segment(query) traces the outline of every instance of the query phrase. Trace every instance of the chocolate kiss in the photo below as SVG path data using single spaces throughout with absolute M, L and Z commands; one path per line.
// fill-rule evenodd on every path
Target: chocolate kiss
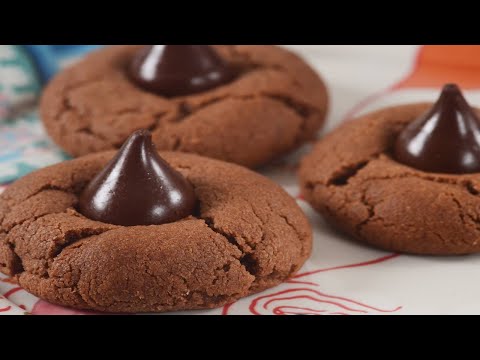
M 80 196 L 79 211 L 88 218 L 106 223 L 126 226 L 145 225 L 157 225 L 176 221 L 186 217 L 193 213 L 196 201 L 195 195 L 191 185 L 182 175 L 167 164 L 158 154 L 152 142 L 150 132 L 140 129 L 131 135 L 117 154 L 89 184 Z
M 226 83 L 233 79 L 233 71 L 225 61 L 210 46 L 204 45 L 152 45 L 144 48 L 137 53 L 130 65 L 130 76 L 137 85 L 144 89 L 167 97 L 182 96 L 205 91 Z
M 396 158 L 399 162 L 417 169 L 430 172 L 461 174 L 466 173 L 480 172 L 480 121 L 474 110 L 469 106 L 457 85 L 453 84 L 444 85 L 441 95 L 431 110 L 421 117 L 409 124 L 400 134 L 396 142 L 394 152 Z

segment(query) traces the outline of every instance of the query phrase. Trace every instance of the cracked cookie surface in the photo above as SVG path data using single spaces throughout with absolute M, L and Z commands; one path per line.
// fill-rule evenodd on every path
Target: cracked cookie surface
M 217 50 L 240 74 L 230 83 L 200 94 L 169 99 L 142 90 L 134 85 L 128 78 L 126 69 L 138 46 L 112 46 L 93 53 L 80 63 L 60 73 L 47 87 L 42 97 L 40 112 L 47 131 L 57 144 L 70 154 L 76 156 L 118 148 L 133 131 L 140 129 L 149 129 L 159 150 L 175 150 L 194 153 L 251 167 L 256 167 L 292 150 L 304 142 L 313 138 L 324 121 L 327 109 L 327 95 L 325 86 L 320 78 L 303 60 L 286 50 L 274 46 L 216 45 Z
M 161 156 L 188 179 L 194 187 L 198 200 L 197 213 L 183 220 L 164 225 L 125 227 L 96 222 L 86 218 L 76 211 L 78 196 L 89 181 L 114 156 L 115 152 L 106 152 L 86 156 L 37 171 L 19 180 L 0 195 L 0 271 L 14 278 L 22 287 L 39 297 L 56 304 L 78 308 L 114 312 L 158 312 L 219 307 L 248 295 L 279 284 L 298 270 L 311 253 L 312 236 L 310 225 L 295 201 L 280 187 L 266 178 L 240 166 L 189 154 L 164 152 Z
M 312 152 L 303 159 L 299 174 L 304 195 L 308 202 L 321 213 L 328 222 L 356 239 L 387 250 L 417 254 L 450 255 L 480 252 L 480 174 L 452 175 L 423 172 L 396 162 L 390 155 L 396 138 L 406 125 L 431 108 L 432 104 L 414 104 L 388 108 L 366 115 L 361 118 L 345 123 L 318 143 Z

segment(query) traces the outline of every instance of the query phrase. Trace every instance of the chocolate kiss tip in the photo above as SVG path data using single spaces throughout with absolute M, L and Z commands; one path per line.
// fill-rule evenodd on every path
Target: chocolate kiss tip
M 127 226 L 146 225 L 158 225 L 176 221 L 191 215 L 194 211 L 196 200 L 193 188 L 190 183 L 159 156 L 152 142 L 151 133 L 147 130 L 138 130 L 129 137 L 117 154 L 93 179 L 87 186 L 81 195 L 79 201 L 79 212 L 90 219 L 111 224 Z
M 462 97 L 463 97 L 461 90 L 458 85 L 453 83 L 450 83 L 443 86 L 440 96 L 439 101 L 443 98 L 442 97 L 448 96 L 452 96 L 459 95 Z
M 461 92 L 461 91 L 457 84 L 453 83 L 447 83 L 449 84 L 445 84 L 442 90 L 443 91 L 452 91 Z
M 205 45 L 151 45 L 143 48 L 135 54 L 128 69 L 129 75 L 133 82 L 143 89 L 166 97 L 183 96 L 206 91 L 227 83 L 234 78 L 234 72 L 229 64 L 221 58 L 211 46 Z
M 465 99 L 459 87 L 455 84 L 447 84 L 443 87 L 440 97 L 434 105 L 427 113 L 410 123 L 399 135 L 396 142 L 394 152 L 395 157 L 399 162 L 420 170 L 439 173 L 463 174 L 480 172 L 480 120 L 475 110 L 471 108 Z
M 134 138 L 141 137 L 146 138 L 150 138 L 151 140 L 151 136 L 152 136 L 150 131 L 146 129 L 141 129 L 136 131 L 129 137 Z

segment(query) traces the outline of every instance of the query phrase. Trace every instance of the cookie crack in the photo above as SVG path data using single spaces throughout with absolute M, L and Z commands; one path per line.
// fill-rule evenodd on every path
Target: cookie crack
M 210 216 L 205 218 L 201 218 L 205 223 L 211 230 L 225 238 L 229 243 L 237 248 L 242 254 L 239 260 L 241 264 L 248 273 L 254 277 L 254 282 L 253 280 L 252 285 L 257 279 L 256 273 L 258 272 L 258 266 L 257 262 L 253 259 L 252 254 L 247 252 L 239 243 L 234 236 L 223 231 L 216 226 L 214 220 Z
M 153 124 L 149 127 L 147 129 L 152 132 L 156 130 L 160 125 L 161 121 L 168 113 L 169 112 L 160 112 L 153 115 Z
M 54 115 L 54 121 L 58 121 L 65 111 L 66 110 L 71 110 L 76 108 L 71 102 L 71 93 L 86 86 L 89 86 L 93 84 L 102 82 L 103 80 L 100 78 L 96 79 L 91 79 L 73 84 L 69 84 L 63 91 L 62 102 L 63 108 Z
M 261 225 L 258 226 L 259 232 L 262 234 L 261 241 L 265 240 L 266 235 L 263 229 L 263 226 L 266 226 L 266 222 L 259 216 L 254 207 L 252 203 L 246 200 L 245 199 L 245 203 L 249 205 L 253 214 L 258 221 Z M 256 246 L 258 245 L 252 242 L 248 242 L 246 239 L 247 245 L 251 248 L 251 252 L 252 251 L 256 250 Z M 270 204 L 267 203 L 267 207 L 268 205 L 271 212 L 272 210 Z
M 458 199 L 456 198 L 454 194 L 449 193 L 448 195 L 449 195 L 456 206 L 458 210 L 458 214 L 461 221 L 464 226 L 468 224 L 468 219 L 474 225 L 476 230 L 479 234 L 480 236 L 480 219 L 476 218 L 467 212 L 469 211 L 464 211 L 464 209 L 462 205 Z M 462 242 L 470 247 L 472 244 L 468 242 L 468 240 L 462 237 Z M 476 243 L 477 241 L 478 240 L 473 241 Z
M 71 234 L 66 236 L 66 242 L 59 245 L 57 249 L 54 250 L 53 255 L 46 258 L 45 272 L 41 275 L 35 275 L 44 280 L 55 279 L 58 277 L 52 275 L 50 272 L 51 267 L 55 261 L 68 246 L 83 240 L 103 234 L 114 229 L 101 230 L 97 229 L 97 231 L 89 229 L 78 234 Z M 62 286 L 56 283 L 52 285 L 58 289 L 70 289 L 72 293 L 75 293 L 77 297 L 83 304 L 85 306 L 92 303 L 96 306 L 101 306 L 81 292 L 78 286 L 81 276 L 81 267 L 75 267 L 78 273 L 74 282 L 68 286 Z M 84 245 L 81 243 L 74 249 L 77 250 L 79 249 Z
M 8 247 L 13 255 L 13 265 L 11 269 L 6 268 L 8 264 L 4 263 L 0 263 L 0 268 L 8 269 L 7 270 L 8 272 L 9 270 L 9 276 L 14 277 L 18 275 L 19 275 L 25 271 L 24 268 L 23 262 L 21 258 L 16 251 L 15 244 L 11 243 L 12 242 L 5 241 L 6 246 Z
M 448 240 L 443 237 L 441 233 L 437 232 L 432 230 L 431 233 L 435 236 L 445 245 L 446 245 L 450 242 Z
M 359 223 L 355 226 L 355 231 L 357 235 L 357 236 L 361 237 L 361 232 L 364 226 L 365 227 L 375 216 L 375 206 L 369 203 L 367 199 L 367 193 L 368 189 L 364 189 L 360 198 L 360 202 L 365 206 L 368 212 L 368 214 L 367 218 Z
M 327 186 L 331 185 L 338 186 L 344 186 L 348 184 L 349 180 L 355 176 L 359 171 L 367 166 L 372 159 L 366 161 L 362 161 L 359 163 L 348 166 L 340 170 L 338 174 L 334 175 L 327 183 Z
M 7 204 L 9 209 L 8 210 L 12 209 L 11 208 L 20 204 L 20 202 L 24 202 L 39 194 L 44 191 L 48 191 L 50 190 L 54 191 L 58 191 L 71 194 L 73 193 L 72 189 L 67 188 L 61 188 L 61 187 L 50 184 L 45 184 L 37 190 L 31 194 L 20 200 L 14 202 L 13 203 L 11 198 L 9 197 L 7 193 L 2 194 L 3 198 L 3 200 L 7 202 L 12 202 L 9 204 Z
M 4 200 L 5 201 L 4 206 L 5 206 L 2 212 L 0 212 L 0 235 L 2 230 L 3 230 L 2 225 L 6 217 L 6 214 L 10 212 L 12 207 L 8 204 L 7 203 L 7 199 L 2 199 L 1 195 L 0 197 L 0 201 Z
M 47 214 L 38 215 L 21 220 L 23 221 L 16 222 L 11 225 L 7 227 L 3 224 L 5 216 L 0 221 L 0 230 L 1 230 L 7 235 L 13 230 L 17 227 L 19 227 L 25 224 L 26 222 L 31 221 L 35 221 L 40 219 L 49 215 L 56 215 L 64 213 L 68 213 L 68 209 L 65 211 L 59 212 L 45 213 Z M 51 190 L 66 192 L 66 191 L 61 189 L 52 187 L 53 188 L 43 189 L 28 197 L 24 200 L 22 201 L 25 201 L 39 194 L 44 191 Z M 8 206 L 8 210 L 9 212 L 12 207 Z M 14 207 L 19 204 L 18 203 L 13 206 Z
M 453 194 L 448 194 L 451 198 L 453 202 L 456 206 L 458 210 L 458 215 L 462 224 L 465 226 L 467 224 L 467 220 L 465 219 L 465 215 L 469 216 L 467 215 L 469 214 L 465 214 L 462 207 L 460 203 Z M 473 221 L 478 231 L 478 223 L 475 221 L 470 217 L 469 218 Z M 462 236 L 462 242 L 467 245 L 471 245 L 465 240 Z
M 203 102 L 196 106 L 192 106 L 187 100 L 183 100 L 177 103 L 177 107 L 176 111 L 177 115 L 172 118 L 171 123 L 179 123 L 183 121 L 187 118 L 195 114 L 200 111 L 216 104 L 224 100 L 233 97 L 228 94 L 226 95 L 218 96 L 207 100 Z M 164 112 L 155 115 L 153 124 L 147 129 L 153 132 L 158 130 L 161 124 L 161 119 L 170 114 L 170 112 Z M 174 144 L 173 149 L 175 152 L 181 145 L 181 139 L 177 137 Z
M 113 146 L 118 146 L 108 140 L 106 137 L 100 134 L 94 133 L 92 129 L 91 128 L 91 124 L 89 124 L 77 130 L 76 132 L 82 134 L 80 133 L 86 134 L 90 136 L 94 137 Z
M 367 159 L 358 160 L 352 164 L 344 165 L 339 169 L 333 172 L 329 179 L 325 181 L 319 180 L 316 181 L 312 180 L 307 180 L 304 185 L 307 191 L 314 192 L 317 186 L 321 186 L 330 187 L 328 186 L 342 187 L 346 186 L 350 184 L 350 180 L 357 176 L 360 171 L 368 166 L 372 161 L 377 160 L 384 154 L 382 153 L 372 155 Z M 369 180 L 374 178 L 368 178 Z
M 304 256 L 306 251 L 305 250 L 305 245 L 303 241 L 302 240 L 304 237 L 300 230 L 290 222 L 289 218 L 286 215 L 275 212 L 270 202 L 267 202 L 267 205 L 270 211 L 270 213 L 275 215 L 283 219 L 287 226 L 289 226 L 295 233 L 300 243 L 302 248 L 301 251 L 302 256 Z M 255 214 L 260 221 L 261 221 L 260 217 L 256 214 Z M 263 224 L 265 225 L 264 221 Z M 265 234 L 262 235 L 265 236 Z M 253 206 L 252 209 L 253 211 Z
M 290 109 L 296 113 L 300 118 L 305 119 L 309 118 L 313 112 L 318 111 L 317 109 L 312 106 L 307 105 L 289 96 L 278 94 L 262 93 L 261 96 L 266 97 L 272 100 L 282 103 L 286 107 Z
M 227 94 L 211 98 L 198 105 L 193 106 L 185 100 L 178 104 L 177 112 L 181 115 L 174 119 L 178 122 L 188 117 L 194 115 L 201 110 L 205 109 L 226 100 L 248 100 L 261 98 L 268 99 L 278 102 L 290 109 L 303 119 L 310 117 L 312 112 L 318 111 L 317 109 L 300 101 L 288 96 L 280 94 L 275 94 L 264 92 L 254 94 L 252 95 L 243 95 Z
M 74 112 L 78 118 L 80 116 L 78 107 L 71 103 L 71 93 L 78 90 L 96 83 L 100 83 L 104 80 L 100 78 L 98 79 L 93 79 L 72 85 L 64 91 L 62 101 L 62 109 L 55 114 L 54 118 L 55 122 L 58 122 L 63 114 L 68 111 Z M 107 137 L 97 133 L 92 130 L 92 124 L 89 122 L 75 132 L 83 133 L 96 138 L 101 141 L 113 147 L 120 147 L 123 143 L 125 139 L 117 142 L 113 142 Z M 133 106 L 115 111 L 112 115 L 119 116 L 132 114 L 134 115 L 140 113 L 141 105 Z M 147 128 L 153 131 L 157 128 L 162 118 L 169 112 L 161 112 L 152 115 L 153 123 Z
M 123 138 L 115 142 L 110 139 L 106 136 L 99 133 L 93 132 L 91 123 L 87 123 L 81 128 L 75 131 L 78 133 L 83 133 L 96 138 L 101 141 L 115 148 L 119 148 L 124 142 L 127 138 Z M 160 112 L 152 115 L 152 124 L 145 128 L 151 131 L 155 131 L 160 125 L 161 121 L 165 116 L 169 114 L 168 112 Z M 126 115 L 130 114 L 135 115 L 140 113 L 140 107 L 134 107 L 136 108 L 121 109 L 113 113 L 114 116 L 119 116 Z M 74 111 L 78 116 L 78 109 L 75 107 L 71 107 L 65 110 Z
M 442 177 L 442 175 L 434 176 L 426 174 L 416 173 L 404 173 L 388 176 L 373 176 L 366 178 L 363 182 L 371 181 L 375 181 L 392 180 L 410 178 L 414 178 L 435 183 L 440 184 L 444 184 L 456 186 L 462 188 L 472 196 L 478 196 L 479 192 L 474 186 L 471 180 L 448 178 Z
M 320 111 L 312 106 L 304 104 L 297 100 L 290 97 L 284 95 L 268 94 L 262 95 L 265 96 L 272 100 L 276 101 L 282 104 L 286 107 L 291 110 L 302 120 L 300 125 L 294 141 L 297 145 L 303 142 L 306 137 L 312 137 L 316 134 L 309 134 L 307 130 L 308 130 L 308 119 L 310 119 L 313 113 L 317 113 Z
M 98 229 L 87 229 L 62 231 L 62 230 L 59 224 L 55 227 L 59 232 L 64 234 L 64 241 L 54 244 L 54 247 L 51 253 L 37 259 L 35 260 L 42 260 L 46 262 L 45 269 L 44 268 L 45 275 L 41 278 L 48 278 L 51 276 L 47 273 L 54 262 L 68 246 L 85 239 L 105 233 L 115 229 L 108 229 L 102 228 Z M 63 212 L 45 214 L 40 216 L 36 216 L 25 220 L 11 228 L 10 230 L 5 232 L 7 236 L 14 230 L 28 222 L 33 222 L 52 215 L 67 214 L 72 210 L 68 209 Z M 24 268 L 22 257 L 15 251 L 16 241 L 11 241 L 7 243 L 15 255 L 20 260 L 22 271 L 22 273 Z M 36 231 L 35 233 L 31 236 L 36 236 Z M 18 275 L 19 273 L 14 274 Z
M 302 248 L 301 253 L 303 257 L 305 254 L 305 248 L 304 243 L 305 242 L 301 241 L 303 237 L 301 232 L 292 224 L 286 215 L 279 215 L 292 230 L 296 233 L 299 240 L 301 244 Z
M 48 260 L 54 262 L 68 246 L 78 242 L 85 239 L 104 234 L 115 229 L 83 229 L 79 231 L 77 230 L 70 230 L 65 232 L 65 241 L 55 248 Z M 61 231 L 61 227 L 57 227 L 58 230 Z
M 201 306 L 205 306 L 205 305 L 213 303 L 214 304 L 224 303 L 227 299 L 231 297 L 231 296 L 227 295 L 215 295 L 213 296 L 204 291 L 195 290 L 195 291 L 190 292 L 189 297 L 190 300 L 192 298 L 194 294 L 198 294 L 202 297 L 203 303 Z M 233 297 L 234 296 L 238 294 L 234 294 Z
M 218 104 L 226 100 L 241 100 L 245 101 L 255 99 L 268 99 L 274 101 L 291 110 L 301 119 L 301 123 L 295 141 L 296 144 L 301 143 L 307 132 L 307 121 L 314 112 L 318 112 L 319 110 L 309 105 L 304 104 L 300 101 L 288 96 L 279 94 L 261 93 L 251 95 L 243 95 L 227 94 L 211 98 L 198 105 L 194 106 L 187 101 L 189 100 L 184 100 L 177 104 L 177 111 L 178 115 L 174 118 L 173 122 L 181 122 L 190 117 L 195 115 L 200 111 L 207 109 Z M 173 146 L 173 150 L 179 150 L 182 145 L 181 139 L 177 137 Z M 152 131 L 156 131 L 160 125 L 160 121 L 156 121 L 149 129 Z M 165 113 L 164 116 L 169 113 Z
M 344 166 L 335 172 L 326 182 L 320 181 L 307 181 L 304 186 L 310 191 L 314 191 L 316 186 L 332 186 L 343 187 L 349 185 L 352 179 L 356 177 L 360 173 L 362 169 L 366 168 L 371 162 L 378 160 L 383 156 L 390 158 L 386 153 L 373 154 L 369 159 L 356 161 L 356 163 Z M 434 176 L 427 173 L 404 172 L 403 173 L 385 176 L 368 176 L 361 180 L 361 183 L 365 183 L 371 181 L 391 180 L 409 178 L 415 178 L 440 184 L 446 184 L 461 187 L 471 195 L 477 197 L 480 193 L 476 188 L 471 179 L 457 179 L 450 177 L 445 177 L 441 175 Z
M 369 177 L 365 179 L 362 179 L 361 183 L 364 187 L 361 192 L 361 196 L 359 200 L 368 212 L 367 218 L 356 225 L 354 230 L 358 237 L 362 238 L 362 234 L 363 228 L 373 221 L 383 221 L 383 219 L 376 217 L 375 207 L 380 204 L 373 204 L 367 200 L 368 187 L 372 181 L 387 181 L 395 179 L 415 178 L 440 184 L 446 184 L 459 187 L 466 190 L 471 196 L 478 196 L 477 192 L 470 180 L 437 177 L 426 174 L 408 173 L 398 174 L 398 175 L 379 177 Z M 446 192 L 445 194 L 449 196 L 458 209 L 458 215 L 462 224 L 466 225 L 471 222 L 475 227 L 476 231 L 480 233 L 480 220 L 466 211 L 459 200 L 452 193 Z M 431 229 L 431 233 L 439 239 L 443 244 L 447 244 L 450 242 L 439 233 Z M 462 243 L 468 246 L 472 245 L 467 239 L 461 238 Z
M 5 232 L 7 236 L 12 230 L 13 230 L 17 227 L 19 227 L 23 226 L 26 222 L 39 220 L 40 219 L 49 215 L 54 215 L 63 213 L 65 212 L 60 212 L 62 213 L 51 213 L 34 216 L 23 220 L 18 222 L 13 223 L 10 227 L 5 227 L 2 223 L 2 228 Z

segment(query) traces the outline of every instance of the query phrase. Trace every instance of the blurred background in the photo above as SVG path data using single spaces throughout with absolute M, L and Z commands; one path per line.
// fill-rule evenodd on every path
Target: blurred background
M 480 86 L 480 46 L 472 45 L 400 45 L 282 45 L 296 52 L 314 67 L 327 82 L 330 100 L 330 109 L 324 133 L 329 131 L 346 119 L 383 106 L 399 103 L 434 100 L 440 87 L 447 82 L 455 82 L 459 84 L 473 103 L 480 103 L 477 90 Z M 37 115 L 36 106 L 43 87 L 58 71 L 80 59 L 87 53 L 101 47 L 101 45 L 0 45 L 0 185 L 10 182 L 34 169 L 61 161 L 67 158 L 47 137 Z

